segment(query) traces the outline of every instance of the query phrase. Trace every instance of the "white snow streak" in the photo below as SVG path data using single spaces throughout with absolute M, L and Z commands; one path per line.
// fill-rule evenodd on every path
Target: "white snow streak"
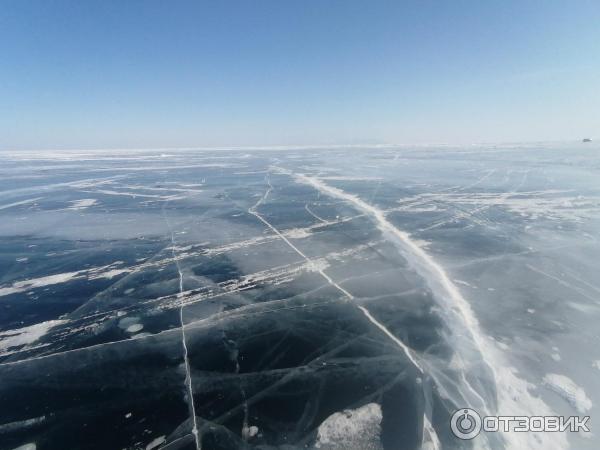
M 272 189 L 272 186 L 267 175 L 266 180 L 269 187 L 255 205 L 247 211 L 256 217 L 262 222 L 286 243 L 291 248 L 298 254 L 307 261 L 308 264 L 316 270 L 322 277 L 326 279 L 328 283 L 340 291 L 348 299 L 354 301 L 354 296 L 338 284 L 330 277 L 316 264 L 293 244 L 278 230 L 270 223 L 265 219 L 256 211 L 259 206 L 265 202 Z M 404 343 L 397 338 L 381 323 L 374 318 L 365 307 L 357 304 L 357 306 L 369 321 L 382 331 L 400 347 L 412 363 L 423 373 L 423 370 L 413 355 L 411 349 L 407 347 Z
M 585 414 L 588 410 L 592 408 L 592 401 L 587 396 L 584 390 L 573 381 L 565 375 L 555 374 L 546 374 L 543 379 L 543 382 L 546 387 L 556 393 L 564 399 L 581 414 Z
M 7 209 L 16 206 L 33 203 L 43 198 L 44 197 L 36 197 L 38 198 L 34 198 L 20 201 L 8 204 L 0 205 L 0 210 Z
M 66 322 L 65 320 L 51 320 L 17 329 L 13 329 L 6 331 L 0 332 L 0 356 L 5 356 L 12 353 L 9 349 L 19 347 L 33 343 L 40 339 L 43 336 L 51 329 Z
M 272 167 L 280 173 L 292 176 L 298 182 L 309 185 L 324 194 L 349 202 L 366 215 L 372 218 L 382 233 L 394 242 L 402 255 L 422 278 L 427 282 L 435 297 L 439 300 L 449 316 L 458 321 L 452 324 L 460 334 L 469 331 L 473 342 L 494 376 L 498 400 L 498 412 L 502 414 L 519 415 L 552 415 L 553 411 L 539 398 L 532 396 L 530 392 L 536 386 L 516 376 L 516 370 L 507 363 L 503 354 L 490 344 L 490 340 L 482 330 L 469 304 L 441 266 L 412 239 L 409 234 L 398 229 L 386 218 L 384 212 L 354 195 L 329 185 L 317 178 L 291 172 L 283 168 Z M 516 449 L 531 448 L 562 449 L 567 448 L 568 444 L 565 436 L 539 433 L 504 433 L 507 447 Z M 464 378 L 465 384 L 477 399 L 482 397 Z M 479 407 L 486 413 L 486 401 Z M 462 363 L 468 364 L 469 360 Z

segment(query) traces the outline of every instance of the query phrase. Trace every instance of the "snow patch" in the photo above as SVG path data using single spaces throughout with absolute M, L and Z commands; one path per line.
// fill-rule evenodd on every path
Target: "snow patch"
M 257 426 L 244 426 L 242 429 L 242 435 L 245 439 L 250 438 L 251 438 L 257 435 L 259 430 Z
M 82 210 L 90 207 L 98 203 L 96 199 L 79 199 L 81 200 L 76 200 L 69 202 L 72 204 L 66 209 L 71 210 Z
M 584 413 L 592 408 L 592 401 L 587 396 L 584 390 L 580 387 L 572 380 L 566 376 L 557 374 L 548 374 L 543 377 L 543 382 L 546 387 L 560 396 L 564 399 L 580 413 Z
M 72 272 L 68 272 L 14 282 L 10 285 L 6 285 L 0 288 L 0 297 L 26 291 L 32 289 L 65 283 L 75 280 L 84 279 L 94 280 L 101 279 L 111 279 L 119 275 L 131 272 L 136 269 L 128 268 L 115 268 L 125 263 L 122 261 L 117 261 L 109 265 Z
M 462 280 L 456 279 L 453 280 L 453 281 L 458 284 L 460 284 L 466 286 L 471 287 L 473 288 L 474 286 L 467 282 Z
M 17 329 L 0 332 L 0 355 L 7 355 L 13 353 L 8 349 L 11 349 L 34 343 L 47 333 L 52 328 L 66 322 L 65 320 L 52 320 Z
M 166 442 L 166 436 L 161 436 L 156 438 L 147 445 L 146 445 L 145 449 L 147 450 L 151 450 L 156 448 L 165 442 Z
M 142 330 L 143 329 L 143 325 L 138 323 L 136 324 L 134 324 L 127 327 L 126 330 L 129 333 L 136 333 Z
M 317 448 L 347 450 L 382 450 L 383 448 L 380 439 L 382 415 L 382 411 L 380 405 L 376 403 L 370 403 L 353 410 L 350 409 L 335 413 L 327 418 L 318 428 L 317 439 L 315 446 Z
M 8 287 L 0 287 L 0 296 L 3 296 L 21 292 L 31 289 L 67 282 L 75 278 L 79 275 L 79 272 L 65 272 L 67 273 L 56 274 L 38 278 L 20 281 L 14 283 Z
M 43 423 L 46 419 L 46 415 L 32 418 L 3 424 L 0 425 L 0 434 L 18 431 L 21 432 L 26 429 L 37 425 Z
M 305 229 L 300 228 L 296 228 L 294 229 L 287 230 L 283 233 L 286 237 L 290 238 L 295 239 L 300 239 L 308 237 L 311 233 Z
M 27 443 L 29 444 L 25 444 L 14 449 L 12 450 L 36 450 L 37 447 L 35 443 Z
M 319 272 L 324 270 L 328 268 L 329 267 L 329 263 L 324 259 L 320 259 L 316 260 L 312 260 L 306 264 L 307 268 L 308 271 L 313 272 Z

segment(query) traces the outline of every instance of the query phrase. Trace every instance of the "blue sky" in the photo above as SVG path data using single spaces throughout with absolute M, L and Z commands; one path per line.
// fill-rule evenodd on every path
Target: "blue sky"
M 373 143 L 399 143 L 566 140 L 600 136 L 600 1 L 523 1 L 352 1 L 307 0 L 245 1 L 62 1 L 4 0 L 0 5 L 0 148 L 108 148 Z

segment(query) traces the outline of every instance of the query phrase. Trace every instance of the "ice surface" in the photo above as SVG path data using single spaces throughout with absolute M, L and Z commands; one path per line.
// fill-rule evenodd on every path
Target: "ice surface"
M 587 414 L 593 416 L 600 397 L 598 324 L 600 311 L 597 263 L 600 259 L 600 149 L 592 145 L 509 146 L 332 148 L 156 151 L 5 152 L 0 170 L 0 405 L 0 440 L 0 448 L 85 449 L 280 449 L 305 448 L 384 449 L 495 448 L 596 449 L 596 434 L 483 433 L 472 441 L 460 441 L 450 434 L 449 418 L 456 409 L 470 407 L 484 414 L 520 415 Z

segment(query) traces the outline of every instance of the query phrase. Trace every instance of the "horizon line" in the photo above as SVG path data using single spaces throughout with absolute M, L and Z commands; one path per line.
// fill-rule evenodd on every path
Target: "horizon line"
M 278 145 L 250 145 L 246 146 L 226 145 L 204 146 L 162 147 L 98 147 L 90 148 L 80 147 L 58 148 L 32 148 L 20 149 L 0 148 L 0 153 L 13 152 L 88 152 L 115 151 L 128 151 L 132 152 L 147 151 L 230 151 L 259 150 L 267 151 L 290 150 L 333 149 L 350 148 L 348 149 L 371 148 L 425 147 L 453 147 L 476 146 L 492 145 L 496 146 L 554 144 L 575 143 L 581 143 L 581 140 L 562 139 L 558 140 L 504 141 L 480 141 L 465 143 L 435 142 L 423 143 L 385 143 L 359 144 L 355 143 L 335 144 L 320 144 Z

